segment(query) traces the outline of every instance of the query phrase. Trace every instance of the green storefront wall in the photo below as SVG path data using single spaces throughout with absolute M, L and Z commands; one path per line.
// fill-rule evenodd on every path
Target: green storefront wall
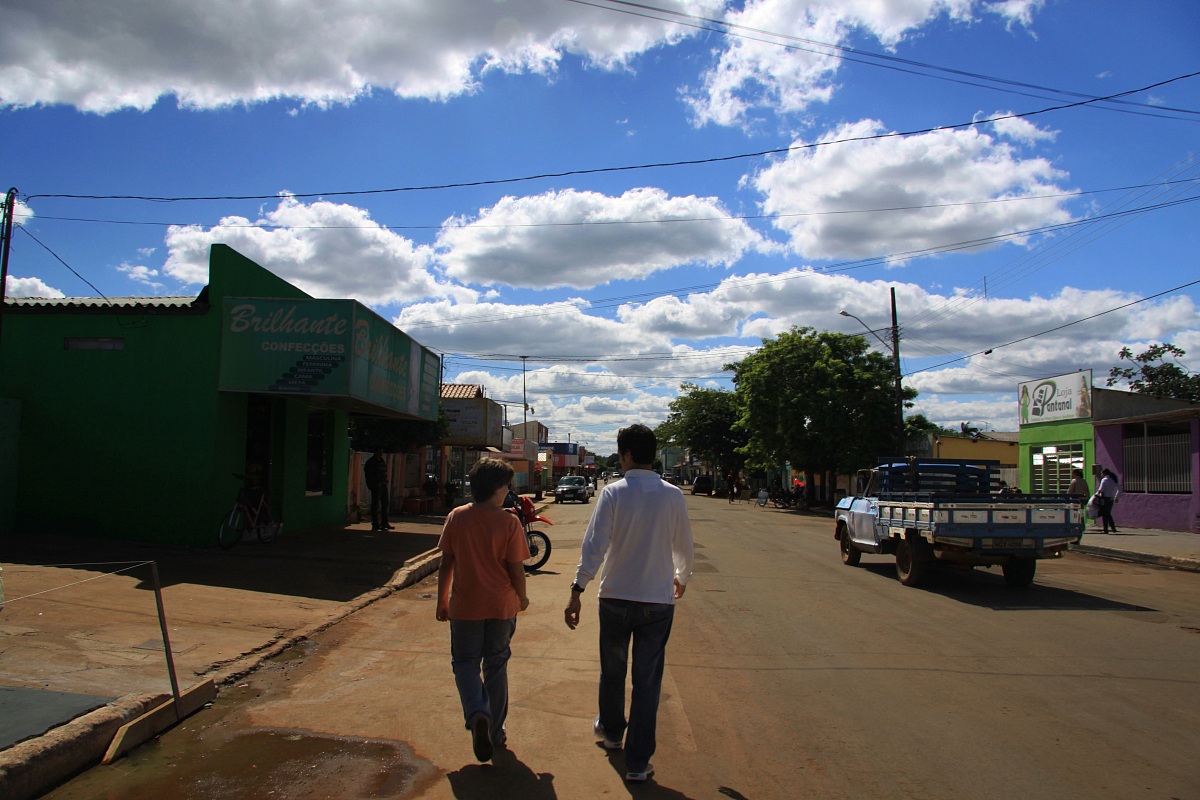
M 6 442 L 16 441 L 16 467 L 4 473 L 15 478 L 15 489 L 0 497 L 0 534 L 48 532 L 211 546 L 219 520 L 234 502 L 240 482 L 232 476 L 247 471 L 247 421 L 254 406 L 269 426 L 270 500 L 289 531 L 344 523 L 347 505 L 348 400 L 339 398 L 219 391 L 223 298 L 248 297 L 309 299 L 306 294 L 224 245 L 213 245 L 210 256 L 210 283 L 191 304 L 139 304 L 30 307 L 6 306 L 1 341 L 0 398 L 6 399 L 0 430 Z M 330 468 L 323 492 L 307 492 L 311 410 L 324 410 L 326 446 Z M 104 340 L 120 342 L 120 349 L 95 349 Z M 93 343 L 84 349 L 67 348 L 66 340 Z
M 1084 421 L 1070 420 L 1023 425 L 1020 429 L 1019 438 L 1019 483 L 1022 491 L 1027 493 L 1031 491 L 1031 481 L 1032 449 L 1051 445 L 1082 444 L 1085 469 L 1085 474 L 1089 474 L 1090 466 L 1095 463 L 1094 430 L 1091 418 Z

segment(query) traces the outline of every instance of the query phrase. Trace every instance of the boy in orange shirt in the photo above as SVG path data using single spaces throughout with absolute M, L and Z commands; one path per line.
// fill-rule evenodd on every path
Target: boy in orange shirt
M 510 642 L 516 626 L 516 615 L 528 607 L 524 563 L 529 553 L 522 526 L 515 515 L 504 510 L 502 505 L 514 472 L 506 461 L 486 457 L 475 464 L 469 475 L 473 503 L 455 508 L 448 515 L 438 544 L 443 556 L 438 575 L 437 621 L 450 621 L 452 666 L 467 728 L 471 731 L 475 757 L 482 763 L 491 760 L 495 748 L 506 744 L 504 726 L 508 708 L 507 663 L 511 655 Z

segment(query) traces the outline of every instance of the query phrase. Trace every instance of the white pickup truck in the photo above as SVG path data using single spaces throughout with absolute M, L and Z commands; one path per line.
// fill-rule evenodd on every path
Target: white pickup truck
M 835 510 L 835 538 L 839 543 L 842 563 L 856 567 L 863 553 L 895 554 L 898 578 L 906 587 L 923 583 L 936 561 L 967 569 L 977 566 L 1001 566 L 1008 585 L 1023 588 L 1032 583 L 1038 559 L 1061 557 L 1072 543 L 1078 543 L 1085 525 L 1081 505 L 1066 495 L 1009 495 L 1000 493 L 999 462 L 909 458 L 886 460 L 873 470 L 859 471 L 857 496 L 842 498 Z

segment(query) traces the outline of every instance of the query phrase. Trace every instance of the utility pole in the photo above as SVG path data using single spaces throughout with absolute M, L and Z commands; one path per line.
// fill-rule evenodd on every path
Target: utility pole
M 892 340 L 892 350 L 894 369 L 894 381 L 897 421 L 897 456 L 904 456 L 907 438 L 905 433 L 903 396 L 899 341 L 900 340 L 895 290 L 894 286 L 890 288 Z
M 8 190 L 4 203 L 2 228 L 0 226 L 0 246 L 3 250 L 0 254 L 0 329 L 2 329 L 2 324 L 6 291 L 9 257 L 11 248 L 12 230 L 16 199 L 18 191 L 14 186 Z
M 893 366 L 893 377 L 895 400 L 895 455 L 900 456 L 905 455 L 906 438 L 903 411 L 903 399 L 902 376 L 900 360 L 898 315 L 894 287 L 890 289 L 891 305 L 891 342 L 887 341 L 861 319 L 845 310 L 839 311 L 840 315 L 855 319 L 885 347 L 891 351 Z

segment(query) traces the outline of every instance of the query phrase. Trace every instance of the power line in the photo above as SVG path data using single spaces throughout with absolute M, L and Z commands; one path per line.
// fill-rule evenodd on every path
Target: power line
M 732 279 L 652 292 L 600 299 L 589 304 L 588 309 L 608 308 L 647 296 L 658 297 L 674 296 L 723 287 L 741 289 L 761 285 L 794 280 L 819 274 L 832 274 L 865 268 L 873 265 L 918 257 L 979 248 L 1009 240 L 1095 224 L 1108 219 L 1172 207 L 1200 200 L 1199 195 L 1089 218 L 941 245 L 838 263 L 817 269 L 761 278 Z M 572 313 L 578 310 L 577 306 L 561 307 L 565 304 L 558 304 L 559 308 L 552 310 L 541 309 L 518 313 L 497 312 L 443 321 L 405 322 L 405 330 L 457 325 L 478 324 L 519 319 L 540 318 Z
M 1016 258 L 1006 267 L 998 272 L 982 277 L 982 288 L 987 288 L 989 278 L 993 279 L 991 286 L 992 290 L 1009 286 L 1056 261 L 1108 234 L 1132 220 L 1131 216 L 1115 219 L 1110 214 L 1101 215 L 1106 221 L 1097 227 L 1100 231 L 1087 227 L 1075 228 L 1062 239 L 1042 242 L 1032 250 Z M 980 294 L 981 282 L 976 282 L 972 290 L 947 300 L 941 307 L 927 310 L 908 323 L 928 327 L 935 323 L 965 310 L 982 299 Z M 1122 209 L 1133 202 L 1143 202 L 1147 192 L 1136 198 L 1127 197 L 1119 202 L 1111 203 L 1103 209 Z M 1190 156 L 1170 168 L 1194 171 L 1200 165 L 1181 167 L 1188 162 L 1194 162 L 1196 156 Z M 1159 188 L 1179 186 L 1180 181 L 1173 181 L 1145 185 Z M 1164 191 L 1159 196 L 1173 202 L 1181 192 L 1176 191 L 1174 195 Z M 1165 169 L 1160 175 L 1170 171 Z M 993 280 L 998 276 L 1000 281 Z
M 1001 197 L 955 202 L 818 211 L 781 212 L 770 214 L 732 214 L 716 217 L 681 217 L 645 219 L 593 220 L 517 223 L 489 223 L 473 222 L 457 225 L 427 225 L 382 223 L 355 225 L 289 225 L 248 222 L 244 224 L 182 222 L 108 219 L 38 215 L 33 218 L 38 220 L 155 227 L 208 227 L 212 230 L 224 229 L 295 230 L 436 230 L 477 229 L 508 229 L 634 225 L 655 225 L 680 223 L 767 220 L 809 217 L 918 211 L 1053 199 L 1074 198 L 1092 195 L 1169 186 L 1175 184 L 1196 183 L 1200 178 L 1186 178 L 1158 183 L 1009 197 Z
M 722 20 L 625 0 L 606 0 L 614 5 L 636 8 L 681 18 L 722 26 L 718 28 L 680 22 L 676 24 L 726 36 L 775 45 L 782 48 L 823 55 L 834 55 L 828 52 L 786 44 L 787 41 L 801 42 L 828 50 L 864 57 L 856 58 L 837 56 L 842 60 L 874 67 L 950 82 L 1041 99 L 1052 99 L 1044 96 L 1002 87 L 1006 86 L 1019 87 L 1071 97 L 1100 100 L 1093 95 L 1050 87 L 953 68 L 945 67 L 924 62 L 734 23 Z M 565 0 L 573 4 L 665 22 L 662 18 L 621 8 L 616 8 L 585 0 Z M 1126 100 L 1110 100 L 1119 104 L 1199 116 L 1200 111 L 1162 106 Z M 1109 110 L 1167 119 L 1180 118 L 1158 113 L 1153 114 L 1125 109 L 1110 108 Z M 932 75 L 894 65 L 901 64 L 945 73 L 959 78 Z M 786 40 L 782 42 L 735 33 L 738 29 Z M 979 80 L 1003 85 L 990 86 L 977 83 Z M 863 59 L 877 59 L 884 64 Z
M 903 137 L 964 128 L 1012 119 L 1020 119 L 1112 100 L 1156 88 L 1200 75 L 1200 70 L 1156 82 L 1149 85 L 1104 96 L 1075 101 L 1026 112 L 1002 114 L 971 121 L 899 132 L 873 134 L 787 146 L 752 152 L 713 157 L 618 166 L 568 170 L 526 176 L 389 188 L 289 194 L 298 198 L 372 195 L 511 184 L 553 178 L 713 164 L 816 149 L 832 145 Z M 28 194 L 26 201 L 38 198 L 49 198 L 83 200 L 131 200 L 162 203 L 175 202 L 266 200 L 277 198 L 279 194 L 261 195 L 189 196 L 91 195 L 56 193 Z
M 1197 280 L 1127 303 L 1033 334 L 1001 344 L 994 345 L 986 349 L 914 371 L 905 375 L 915 374 L 935 369 L 979 355 L 984 355 L 998 349 L 1016 344 L 1051 333 L 1122 310 L 1195 285 L 1200 284 L 1200 280 Z

